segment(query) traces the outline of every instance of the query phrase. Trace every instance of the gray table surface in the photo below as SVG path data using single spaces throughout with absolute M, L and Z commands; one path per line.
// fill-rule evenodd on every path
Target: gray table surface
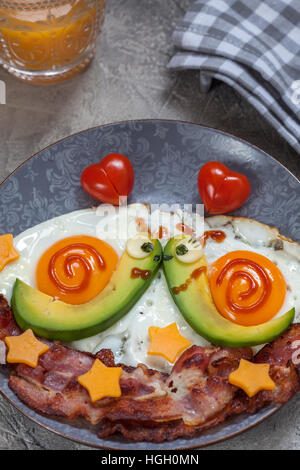
M 170 39 L 175 25 L 194 0 L 108 0 L 108 9 L 104 28 L 95 59 L 85 73 L 69 82 L 47 87 L 37 87 L 24 84 L 9 76 L 4 70 L 0 70 L 0 80 L 5 80 L 7 87 L 7 105 L 0 105 L 0 181 L 28 157 L 52 143 L 75 132 L 101 124 L 130 119 L 153 118 L 178 119 L 200 123 L 227 131 L 252 143 L 269 153 L 300 178 L 300 157 L 255 110 L 231 88 L 221 83 L 216 83 L 211 91 L 205 95 L 199 94 L 199 74 L 195 72 L 170 73 L 165 67 L 174 51 Z M 210 447 L 214 449 L 300 449 L 300 397 L 296 397 L 273 417 L 255 428 L 237 437 Z M 57 436 L 34 424 L 17 411 L 0 396 L 0 449 L 89 449 Z

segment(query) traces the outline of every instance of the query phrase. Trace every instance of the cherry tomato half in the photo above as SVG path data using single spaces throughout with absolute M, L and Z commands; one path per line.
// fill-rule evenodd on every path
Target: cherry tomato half
M 207 162 L 201 169 L 198 175 L 198 187 L 200 195 L 207 211 L 211 214 L 223 214 L 234 210 L 242 206 L 249 197 L 251 190 L 250 184 L 248 178 L 243 174 L 231 171 L 227 166 L 219 162 Z
M 119 205 L 119 200 L 120 196 L 129 196 L 133 188 L 134 182 L 134 171 L 131 163 L 129 159 L 123 155 L 115 153 L 112 153 L 103 158 L 99 163 L 88 166 L 83 171 L 81 177 L 81 185 L 86 192 L 94 198 L 104 203 Z

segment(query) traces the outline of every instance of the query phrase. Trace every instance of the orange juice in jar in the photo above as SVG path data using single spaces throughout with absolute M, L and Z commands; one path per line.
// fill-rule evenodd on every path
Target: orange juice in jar
M 15 76 L 28 82 L 41 84 L 54 83 L 73 77 L 83 70 L 89 63 L 93 56 L 98 36 L 101 30 L 104 17 L 105 0 L 0 0 L 0 64 Z

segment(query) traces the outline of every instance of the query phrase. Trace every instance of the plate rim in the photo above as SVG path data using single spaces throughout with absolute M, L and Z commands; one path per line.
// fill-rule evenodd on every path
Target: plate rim
M 27 411 L 27 405 L 23 405 L 26 407 L 24 410 L 19 404 L 15 403 L 0 387 L 0 394 L 15 408 L 25 417 L 41 427 L 54 434 L 76 443 L 97 449 L 107 450 L 124 451 L 131 450 L 120 447 L 117 447 L 117 441 L 115 446 L 111 446 L 102 444 L 92 443 L 83 439 L 77 438 L 64 433 L 39 420 L 39 418 L 34 417 Z M 255 427 L 260 424 L 283 408 L 286 403 L 282 404 L 273 404 L 273 407 L 263 416 L 253 423 L 248 425 L 244 428 L 230 433 L 229 435 L 219 438 L 214 439 L 207 443 L 194 444 L 186 446 L 173 447 L 168 449 L 158 449 L 163 451 L 200 449 L 201 448 L 208 447 L 215 444 L 220 443 L 237 436 Z M 147 451 L 144 449 L 136 449 L 135 451 L 143 452 Z M 51 415 L 46 415 L 47 419 L 51 419 Z M 44 416 L 42 413 L 36 412 L 39 415 Z M 151 445 L 155 445 L 155 442 L 150 442 Z M 226 424 L 226 419 L 225 421 L 219 424 Z M 135 441 L 128 441 L 132 444 Z M 149 449 L 150 452 L 156 449 Z M 70 419 L 70 425 L 73 423 Z M 146 443 L 150 441 L 143 441 Z M 191 438 L 196 439 L 197 437 Z M 175 444 L 176 440 L 173 441 Z M 163 442 L 158 444 L 163 444 Z
M 246 145 L 251 147 L 260 152 L 283 168 L 300 184 L 300 180 L 291 171 L 274 157 L 256 145 L 251 143 L 246 140 L 231 133 L 212 126 L 208 126 L 203 124 L 190 121 L 171 119 L 148 118 L 146 119 L 139 119 L 125 120 L 102 124 L 91 127 L 78 131 L 47 145 L 29 157 L 28 157 L 20 164 L 7 176 L 4 179 L 0 184 L 0 190 L 7 180 L 26 164 L 43 152 L 58 144 L 63 142 L 68 139 L 84 133 L 112 126 L 137 123 L 167 123 L 191 125 L 196 126 L 225 135 L 241 142 Z
M 250 147 L 263 154 L 286 171 L 300 184 L 300 180 L 285 166 L 274 157 L 259 147 L 236 135 L 230 132 L 225 131 L 213 126 L 209 126 L 191 121 L 172 119 L 149 118 L 145 119 L 140 119 L 122 120 L 98 125 L 78 131 L 49 144 L 36 152 L 21 163 L 0 183 L 0 191 L 7 181 L 17 172 L 30 161 L 37 157 L 43 152 L 69 139 L 88 132 L 108 127 L 139 123 L 165 123 L 191 125 L 195 126 L 230 137 Z M 99 449 L 108 450 L 127 450 L 120 447 L 94 443 L 66 434 L 39 420 L 39 418 L 31 415 L 26 409 L 30 407 L 22 408 L 19 404 L 15 402 L 0 388 L 0 394 L 15 408 L 24 416 L 48 431 L 76 443 Z M 276 413 L 285 405 L 283 404 L 273 404 L 272 408 L 263 416 L 259 418 L 256 422 L 249 424 L 244 428 L 230 433 L 229 435 L 214 439 L 207 443 L 201 443 L 189 445 L 185 445 L 168 449 L 169 450 L 188 450 L 206 447 L 219 443 L 239 435 L 257 426 Z M 46 417 L 51 419 L 51 415 Z M 41 412 L 39 415 L 44 416 Z

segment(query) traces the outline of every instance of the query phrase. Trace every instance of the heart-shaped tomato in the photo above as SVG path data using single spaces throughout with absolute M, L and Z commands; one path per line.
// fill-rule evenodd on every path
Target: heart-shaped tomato
M 226 165 L 218 162 L 209 162 L 201 168 L 198 177 L 198 186 L 200 195 L 207 211 L 211 214 L 223 214 L 234 210 L 242 206 L 249 197 L 251 190 L 250 184 L 248 178 L 243 174 L 231 171 Z
M 118 205 L 121 196 L 129 196 L 133 188 L 134 182 L 134 171 L 131 163 L 129 159 L 123 155 L 114 153 L 112 153 L 103 158 L 100 162 L 86 167 L 82 173 L 81 178 L 81 183 L 84 190 L 94 198 L 108 204 Z

